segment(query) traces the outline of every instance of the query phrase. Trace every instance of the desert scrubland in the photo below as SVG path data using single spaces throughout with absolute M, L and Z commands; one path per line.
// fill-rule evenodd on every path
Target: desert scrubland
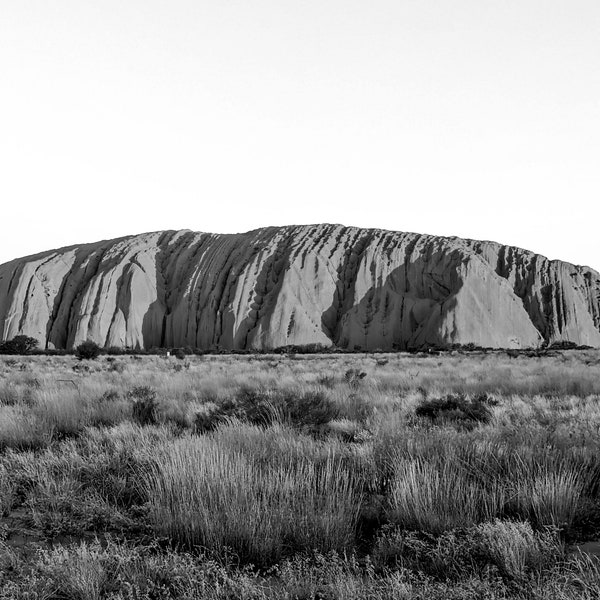
M 600 533 L 600 351 L 552 351 L 545 356 L 497 353 L 199 356 L 107 356 L 81 361 L 72 356 L 0 356 L 0 599 L 256 599 L 527 598 L 592 599 L 600 596 L 600 562 L 593 552 Z

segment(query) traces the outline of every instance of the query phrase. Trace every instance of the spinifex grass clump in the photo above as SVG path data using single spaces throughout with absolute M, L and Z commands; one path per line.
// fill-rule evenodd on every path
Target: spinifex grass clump
M 459 527 L 468 527 L 491 518 L 500 513 L 503 501 L 501 490 L 494 490 L 473 479 L 462 465 L 452 460 L 429 460 L 418 457 L 411 458 L 399 457 L 394 468 L 394 477 L 390 487 L 387 515 L 387 519 L 405 529 L 423 531 L 436 534 Z
M 352 472 L 332 456 L 318 463 L 308 457 L 274 457 L 272 461 L 255 460 L 250 446 L 243 451 L 232 448 L 227 442 L 227 437 L 218 431 L 207 436 L 180 439 L 159 448 L 153 467 L 144 477 L 144 484 L 152 509 L 153 521 L 158 532 L 187 547 L 203 547 L 213 554 L 222 555 L 227 547 L 241 558 L 259 564 L 269 564 L 295 551 L 319 550 L 324 551 L 336 550 L 342 552 L 352 548 L 361 502 L 360 486 Z M 257 436 L 269 436 L 268 431 L 257 430 Z
M 516 514 L 521 518 L 529 520 L 537 526 L 552 526 L 568 532 L 576 520 L 583 495 L 583 484 L 578 467 L 567 460 L 556 460 L 551 463 L 538 461 L 524 460 L 514 455 L 510 469 L 511 477 L 507 482 L 508 494 L 507 510 Z

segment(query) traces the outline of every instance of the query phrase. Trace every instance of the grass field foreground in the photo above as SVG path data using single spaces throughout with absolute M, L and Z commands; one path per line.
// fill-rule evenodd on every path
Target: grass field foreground
M 490 353 L 261 356 L 192 356 L 182 360 L 152 356 L 105 356 L 86 362 L 67 356 L 0 357 L 0 598 L 108 598 L 112 599 L 191 598 L 591 598 L 600 597 L 600 565 L 594 553 L 582 552 L 600 538 L 600 351 L 558 351 L 542 357 Z

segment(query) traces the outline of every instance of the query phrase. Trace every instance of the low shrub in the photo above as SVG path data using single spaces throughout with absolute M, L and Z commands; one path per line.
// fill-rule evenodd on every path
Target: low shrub
M 209 431 L 215 428 L 218 424 L 231 419 L 236 419 L 240 421 L 263 426 L 278 422 L 300 428 L 317 429 L 338 417 L 340 411 L 336 403 L 320 391 L 314 391 L 298 392 L 294 390 L 265 390 L 243 386 L 237 392 L 234 397 L 223 400 L 210 412 L 205 412 L 197 416 L 196 431 Z
M 128 392 L 127 396 L 132 402 L 132 417 L 135 423 L 142 425 L 155 425 L 158 421 L 158 406 L 156 390 L 148 386 L 136 386 Z
M 553 530 L 534 531 L 530 523 L 522 522 L 496 520 L 479 525 L 474 531 L 473 538 L 480 555 L 496 566 L 502 576 L 509 579 L 520 580 L 524 579 L 529 572 L 534 571 L 540 572 L 542 569 L 551 567 L 564 558 L 564 550 L 558 538 L 557 532 Z
M 213 411 L 212 416 L 216 421 L 221 422 L 231 418 L 257 425 L 267 425 L 276 420 L 276 414 L 275 409 L 271 401 L 272 395 L 269 391 L 246 386 L 242 386 L 236 393 L 234 397 L 227 398 L 219 403 L 217 409 Z
M 222 421 L 216 413 L 206 412 L 196 412 L 194 416 L 193 427 L 193 431 L 198 434 L 204 434 L 214 430 Z
M 87 340 L 78 345 L 75 350 L 75 355 L 81 360 L 91 360 L 95 359 L 100 355 L 101 351 L 100 346 L 91 340 Z
M 19 355 L 24 355 L 29 354 L 35 350 L 39 344 L 38 340 L 32 337 L 24 335 L 17 335 L 11 339 L 0 343 L 0 354 Z
M 470 527 L 450 530 L 436 536 L 389 526 L 382 528 L 376 540 L 372 557 L 375 566 L 379 568 L 392 567 L 402 567 L 444 580 L 452 579 L 457 580 L 490 572 L 495 573 L 507 581 L 524 583 L 532 573 L 539 574 L 554 567 L 564 559 L 565 551 L 555 530 L 534 531 L 529 523 L 505 520 L 494 520 Z
M 280 393 L 273 394 L 273 404 L 281 420 L 285 423 L 298 427 L 319 427 L 326 424 L 335 419 L 339 416 L 339 408 L 336 403 L 320 391 L 307 391 L 303 393 L 299 393 L 291 390 L 284 390 Z
M 468 428 L 473 427 L 479 423 L 489 423 L 494 415 L 489 407 L 495 405 L 495 400 L 484 394 L 479 395 L 467 400 L 464 394 L 450 394 L 441 398 L 424 399 L 420 402 L 415 411 L 415 416 L 426 418 L 435 422 L 447 422 L 459 424 Z
M 361 382 L 366 376 L 367 374 L 355 368 L 351 368 L 345 372 L 344 379 L 351 389 L 358 389 Z

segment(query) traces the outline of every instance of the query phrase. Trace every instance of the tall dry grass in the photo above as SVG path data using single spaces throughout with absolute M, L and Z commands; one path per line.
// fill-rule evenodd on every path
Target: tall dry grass
M 503 490 L 498 487 L 492 490 L 469 478 L 467 471 L 460 465 L 450 460 L 431 462 L 419 457 L 409 458 L 399 458 L 395 468 L 394 478 L 390 487 L 387 517 L 389 521 L 407 529 L 425 531 L 434 534 L 459 527 L 468 527 L 492 518 L 501 513 L 504 501 Z
M 354 475 L 331 457 L 319 463 L 300 457 L 283 459 L 270 464 L 254 460 L 251 452 L 232 449 L 226 442 L 227 438 L 216 433 L 209 437 L 183 438 L 158 449 L 154 465 L 144 476 L 144 488 L 151 504 L 154 523 L 159 532 L 188 547 L 200 546 L 218 554 L 229 548 L 240 557 L 262 564 L 278 560 L 283 556 L 297 550 L 343 551 L 351 549 L 362 499 L 361 488 Z
M 26 450 L 40 448 L 47 446 L 51 441 L 53 434 L 52 428 L 46 423 L 35 417 L 27 407 L 16 405 L 18 406 L 0 406 L 0 450 L 11 448 L 21 450 Z
M 574 522 L 583 492 L 583 482 L 577 469 L 565 462 L 557 461 L 552 464 L 535 463 L 527 464 L 517 459 L 513 463 L 512 476 L 507 485 L 509 498 L 508 503 L 508 509 L 539 526 L 550 525 L 568 530 Z
M 468 432 L 444 428 L 397 428 L 392 432 L 385 426 L 374 442 L 373 456 L 379 476 L 388 486 L 387 517 L 392 523 L 437 534 L 453 528 L 470 526 L 496 518 L 514 518 L 531 522 L 535 527 L 553 526 L 568 534 L 581 516 L 582 509 L 590 504 L 591 498 L 598 498 L 598 469 L 600 462 L 593 446 L 585 450 L 566 446 L 560 438 L 514 435 L 504 436 L 501 431 L 487 428 Z

